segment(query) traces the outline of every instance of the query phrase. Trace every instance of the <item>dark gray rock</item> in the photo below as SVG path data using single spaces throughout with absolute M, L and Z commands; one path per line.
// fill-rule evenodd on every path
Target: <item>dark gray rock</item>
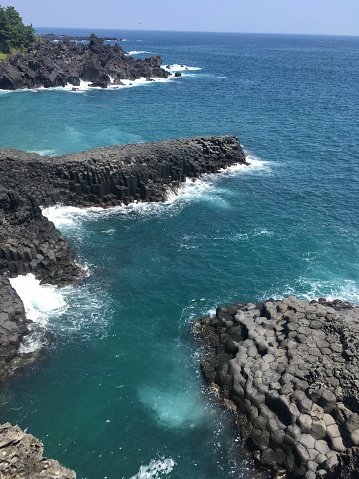
M 132 80 L 140 78 L 167 78 L 170 74 L 161 68 L 161 58 L 157 56 L 144 59 L 134 59 L 127 55 L 118 44 L 113 47 L 102 42 L 104 41 L 91 34 L 89 43 L 85 44 L 64 39 L 55 44 L 46 39 L 31 46 L 30 51 L 25 54 L 18 53 L 11 56 L 7 62 L 0 62 L 0 89 L 11 90 L 44 87 L 65 87 L 68 83 L 78 87 L 81 80 L 95 84 L 106 85 L 110 83 L 113 78 L 115 84 L 120 84 L 120 79 L 127 79 Z
M 33 272 L 44 281 L 57 284 L 64 284 L 76 280 L 80 272 L 74 261 L 74 256 L 70 248 L 56 229 L 41 213 L 40 205 L 47 206 L 58 203 L 79 206 L 110 206 L 130 203 L 136 201 L 164 201 L 169 189 L 175 189 L 187 178 L 195 178 L 204 173 L 215 173 L 220 169 L 236 163 L 245 163 L 245 156 L 236 137 L 225 136 L 167 141 L 147 144 L 117 146 L 92 150 L 81 153 L 49 158 L 31 153 L 25 153 L 13 150 L 0 150 L 0 274 L 9 273 L 13 275 Z
M 207 367 L 202 371 L 211 384 L 216 378 L 205 373 L 212 370 L 223 370 L 223 363 L 228 365 L 228 376 L 225 388 L 220 389 L 222 398 L 235 402 L 237 415 L 244 441 L 261 463 L 277 471 L 286 470 L 288 477 L 326 477 L 344 479 L 358 477 L 359 452 L 359 307 L 336 300 L 329 303 L 325 300 L 306 302 L 291 297 L 278 301 L 271 300 L 257 305 L 241 304 L 218 308 L 216 316 L 203 318 L 194 323 L 193 330 L 205 338 L 208 345 L 208 353 L 205 359 Z M 225 347 L 231 336 L 238 351 Z M 257 414 L 252 414 L 253 407 Z

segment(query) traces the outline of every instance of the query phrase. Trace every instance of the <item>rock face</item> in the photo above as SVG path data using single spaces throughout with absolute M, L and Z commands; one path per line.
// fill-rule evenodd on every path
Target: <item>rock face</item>
M 24 335 L 28 334 L 27 321 L 25 315 L 23 304 L 16 292 L 12 287 L 8 279 L 0 277 L 0 382 L 28 360 L 28 358 L 22 358 L 18 353 L 19 347 Z
M 271 300 L 260 304 L 237 304 L 217 309 L 216 317 L 206 317 L 194 323 L 194 330 L 204 336 L 209 347 L 208 354 L 202 364 L 203 373 L 211 385 L 218 385 L 220 397 L 236 412 L 244 442 L 262 464 L 292 478 L 314 479 L 319 477 L 340 478 L 358 478 L 359 463 L 359 308 L 339 301 L 327 302 L 323 300 L 307 302 L 290 297 L 280 301 Z
M 24 432 L 17 426 L 7 423 L 0 426 L 0 446 L 1 450 L 0 461 L 0 478 L 6 479 L 76 479 L 76 475 L 74 471 L 67 469 L 54 460 L 43 457 L 43 444 L 33 436 Z
M 55 44 L 45 40 L 34 44 L 27 54 L 13 54 L 7 62 L 0 62 L 0 88 L 9 90 L 44 87 L 64 87 L 69 83 L 75 86 L 79 86 L 81 80 L 106 86 L 112 82 L 116 84 L 121 84 L 121 79 L 134 80 L 140 78 L 166 78 L 171 75 L 161 68 L 161 58 L 157 56 L 144 59 L 134 59 L 126 55 L 118 43 L 114 46 L 106 45 L 96 35 L 91 35 L 88 45 L 66 40 Z
M 134 201 L 164 201 L 169 188 L 176 188 L 188 177 L 193 179 L 206 172 L 215 173 L 220 169 L 236 163 L 245 163 L 245 156 L 236 137 L 226 136 L 167 141 L 147 144 L 129 145 L 101 148 L 81 153 L 49 158 L 30 153 L 25 153 L 13 150 L 0 150 L 0 274 L 9 273 L 13 275 L 33 272 L 44 281 L 57 284 L 64 284 L 76 280 L 80 272 L 74 261 L 74 256 L 70 248 L 51 222 L 42 215 L 39 205 L 48 206 L 56 204 L 83 206 L 109 206 L 130 203 Z

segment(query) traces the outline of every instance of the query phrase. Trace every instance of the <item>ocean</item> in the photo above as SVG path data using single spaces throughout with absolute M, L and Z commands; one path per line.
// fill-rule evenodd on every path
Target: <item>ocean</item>
M 44 441 L 46 456 L 53 457 L 77 471 L 79 479 L 254 479 L 255 471 L 241 447 L 239 435 L 231 418 L 206 391 L 199 367 L 201 348 L 188 330 L 192 319 L 214 311 L 217 305 L 243 301 L 256 301 L 293 294 L 303 298 L 336 297 L 359 303 L 359 239 L 358 235 L 359 155 L 359 38 L 353 37 L 123 31 L 95 31 L 98 35 L 123 37 L 122 47 L 139 58 L 153 54 L 162 55 L 164 65 L 182 65 L 182 78 L 116 89 L 71 91 L 55 89 L 0 93 L 0 146 L 53 155 L 113 144 L 213 134 L 238 134 L 252 166 L 232 168 L 217 175 L 207 175 L 195 182 L 188 181 L 163 204 L 143 204 L 106 210 L 57 207 L 44 211 L 72 245 L 79 261 L 89 272 L 82 283 L 59 290 L 39 284 L 31 275 L 13 281 L 35 323 L 33 336 L 22 347 L 29 351 L 45 343 L 38 361 L 2 385 L 0 393 L 0 420 L 18 424 Z M 82 35 L 90 31 L 73 30 L 66 33 Z

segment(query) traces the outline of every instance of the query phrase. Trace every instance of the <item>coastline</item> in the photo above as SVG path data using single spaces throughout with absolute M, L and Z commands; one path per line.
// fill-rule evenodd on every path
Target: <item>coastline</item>
M 246 165 L 245 155 L 236 137 L 227 136 L 168 141 L 141 145 L 129 145 L 97 149 L 77 154 L 46 158 L 39 155 L 10 150 L 0 150 L 0 169 L 1 173 L 0 196 L 0 237 L 1 241 L 0 258 L 0 292 L 2 308 L 0 326 L 3 338 L 2 349 L 3 362 L 0 377 L 2 381 L 17 370 L 36 359 L 38 352 L 21 354 L 21 343 L 30 332 L 32 322 L 26 317 L 23 303 L 6 276 L 14 277 L 32 272 L 44 282 L 60 286 L 78 281 L 83 273 L 75 261 L 75 255 L 52 223 L 42 213 L 40 206 L 50 206 L 58 203 L 79 206 L 112 206 L 137 202 L 160 202 L 165 200 L 168 190 L 175 190 L 187 177 L 197 178 L 204 173 L 215 173 L 228 166 L 240 163 Z M 40 473 L 42 465 L 48 472 L 42 472 L 42 477 L 51 477 L 52 472 L 64 479 L 72 479 L 76 477 L 75 473 L 64 468 L 55 461 L 51 461 L 47 464 L 42 460 L 43 445 L 31 436 L 25 434 L 16 426 L 5 424 L 0 431 L 0 440 L 12 445 L 13 440 L 8 438 L 15 436 L 19 438 L 16 446 L 4 449 L 4 459 L 14 462 L 12 472 L 24 468 Z M 29 440 L 39 452 L 36 456 L 25 459 L 23 450 Z M 0 465 L 0 471 L 7 475 L 8 462 L 4 460 Z

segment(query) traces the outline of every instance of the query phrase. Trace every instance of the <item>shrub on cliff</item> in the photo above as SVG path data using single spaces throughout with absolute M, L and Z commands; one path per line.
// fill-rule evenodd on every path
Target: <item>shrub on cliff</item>
M 32 25 L 24 25 L 22 19 L 17 11 L 14 7 L 10 6 L 6 8 L 0 6 L 0 53 L 7 54 L 13 51 L 26 51 L 31 43 L 36 39 Z

